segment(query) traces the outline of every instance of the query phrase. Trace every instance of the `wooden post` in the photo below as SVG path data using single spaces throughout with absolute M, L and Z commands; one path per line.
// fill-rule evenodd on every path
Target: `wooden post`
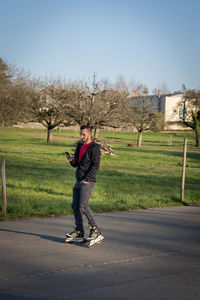
M 181 192 L 181 201 L 184 201 L 184 195 L 185 179 L 185 175 L 186 165 L 186 161 L 187 145 L 187 138 L 185 138 L 184 141 L 183 156 L 182 174 Z
M 6 158 L 2 157 L 1 162 L 1 178 L 2 194 L 2 212 L 6 213 L 6 182 L 5 167 L 5 159 Z
M 172 135 L 169 135 L 168 140 L 168 145 L 172 145 Z

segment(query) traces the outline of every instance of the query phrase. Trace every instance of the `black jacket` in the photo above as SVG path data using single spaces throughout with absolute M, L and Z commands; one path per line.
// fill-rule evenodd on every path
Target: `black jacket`
M 75 152 L 74 159 L 70 162 L 73 167 L 77 167 L 76 173 L 76 177 L 77 181 L 81 181 L 84 180 L 90 182 L 96 182 L 96 175 L 99 168 L 100 160 L 100 149 L 99 145 L 94 142 L 91 144 L 84 154 L 79 164 L 78 160 L 81 147 L 84 144 L 80 141 L 77 145 L 76 151 Z

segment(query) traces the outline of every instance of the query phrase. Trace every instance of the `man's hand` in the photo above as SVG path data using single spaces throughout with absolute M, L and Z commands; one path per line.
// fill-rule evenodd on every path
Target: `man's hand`
M 82 180 L 81 183 L 86 184 L 88 184 L 88 182 L 84 180 Z
M 68 152 L 64 152 L 66 153 L 66 156 L 69 162 L 70 162 L 74 159 L 73 158 Z

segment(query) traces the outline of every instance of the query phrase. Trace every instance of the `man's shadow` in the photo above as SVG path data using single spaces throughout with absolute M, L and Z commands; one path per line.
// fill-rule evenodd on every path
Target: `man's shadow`
M 22 231 L 19 231 L 7 229 L 0 228 L 0 231 L 15 233 L 20 234 L 26 235 L 39 237 L 43 239 L 49 240 L 57 243 L 64 243 L 64 238 L 57 237 L 48 235 L 33 233 L 26 232 Z

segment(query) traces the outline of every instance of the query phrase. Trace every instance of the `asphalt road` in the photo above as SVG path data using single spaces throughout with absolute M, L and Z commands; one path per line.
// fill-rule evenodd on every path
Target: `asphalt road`
M 90 299 L 94 300 L 99 299 L 165 299 L 170 300 L 177 299 L 200 300 L 200 207 L 176 207 L 169 208 L 99 214 L 95 215 L 97 222 L 100 226 L 105 237 L 104 242 L 89 249 L 82 246 L 68 244 L 64 244 L 64 233 L 70 231 L 73 227 L 73 217 L 64 217 L 5 222 L 0 222 L 0 299 Z

